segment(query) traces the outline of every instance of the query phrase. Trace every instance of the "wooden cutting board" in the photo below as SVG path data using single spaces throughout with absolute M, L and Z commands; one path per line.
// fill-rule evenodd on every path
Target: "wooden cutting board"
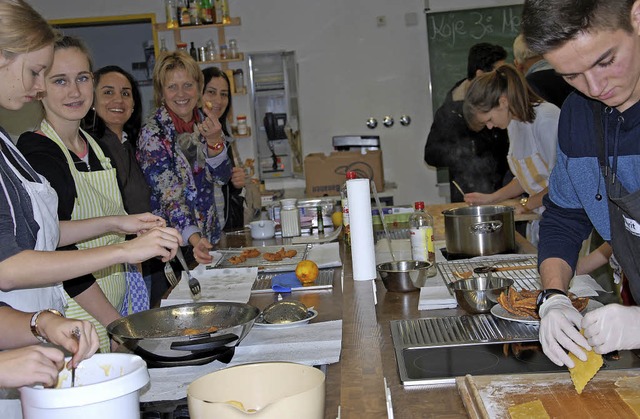
M 508 407 L 539 399 L 551 418 L 634 418 L 638 417 L 620 397 L 616 391 L 616 382 L 624 377 L 633 378 L 634 393 L 640 394 L 640 370 L 607 370 L 599 372 L 585 388 L 582 394 L 577 394 L 568 373 L 552 373 L 538 374 L 473 376 L 457 377 L 456 383 L 470 418 L 492 419 L 497 418 L 509 418 Z

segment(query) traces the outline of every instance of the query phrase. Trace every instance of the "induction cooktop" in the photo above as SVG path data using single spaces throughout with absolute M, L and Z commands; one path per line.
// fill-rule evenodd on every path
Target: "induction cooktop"
M 566 367 L 559 367 L 552 363 L 543 353 L 538 342 L 538 326 L 512 322 L 494 318 L 490 315 L 465 316 L 392 321 L 391 325 L 392 335 L 401 383 L 406 386 L 432 384 L 447 384 L 455 382 L 455 378 L 469 374 L 476 375 L 519 374 L 567 371 Z M 605 356 L 603 369 L 621 369 L 640 368 L 640 358 L 635 352 L 623 351 Z

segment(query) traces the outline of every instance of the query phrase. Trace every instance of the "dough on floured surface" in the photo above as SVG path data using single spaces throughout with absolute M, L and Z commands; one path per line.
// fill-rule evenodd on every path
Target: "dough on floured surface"
M 602 366 L 603 364 L 603 359 L 601 355 L 596 353 L 593 351 L 587 351 L 587 361 L 583 362 L 571 353 L 569 353 L 569 357 L 573 360 L 575 364 L 574 368 L 569 368 L 570 375 L 577 393 L 581 394 L 586 385 L 595 375 Z
M 532 401 L 525 403 L 509 407 L 508 409 L 511 419 L 550 419 L 550 417 L 546 411 L 541 401 L 537 399 Z
M 616 391 L 619 396 L 629 407 L 636 415 L 638 417 L 640 417 L 640 377 L 623 377 L 615 382 L 616 387 Z

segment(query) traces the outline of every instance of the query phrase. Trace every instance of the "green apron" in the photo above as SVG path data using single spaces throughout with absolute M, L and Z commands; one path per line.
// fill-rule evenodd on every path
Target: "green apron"
M 72 221 L 104 216 L 126 215 L 116 177 L 116 171 L 105 156 L 98 144 L 86 132 L 82 131 L 88 142 L 88 146 L 94 151 L 101 163 L 103 170 L 84 172 L 77 171 L 70 152 L 52 127 L 44 120 L 39 127 L 43 133 L 60 147 L 66 157 L 76 188 L 76 197 L 72 214 Z M 92 273 L 99 286 L 116 310 L 120 311 L 126 290 L 125 268 L 123 264 L 116 264 Z M 100 338 L 100 349 L 103 353 L 110 352 L 110 343 L 106 329 L 88 313 L 83 309 L 67 294 L 68 307 L 66 311 L 67 317 L 91 321 L 95 326 Z M 82 250 L 124 242 L 126 237 L 122 234 L 108 233 L 96 238 L 77 243 L 77 247 Z

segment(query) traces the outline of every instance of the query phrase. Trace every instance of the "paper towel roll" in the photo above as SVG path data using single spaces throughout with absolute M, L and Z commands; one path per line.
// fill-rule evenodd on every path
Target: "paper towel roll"
M 367 179 L 352 179 L 347 181 L 347 191 L 349 214 L 351 242 L 351 247 L 353 274 L 354 280 L 371 280 L 376 278 L 377 274 L 376 269 L 370 192 L 370 181 Z

